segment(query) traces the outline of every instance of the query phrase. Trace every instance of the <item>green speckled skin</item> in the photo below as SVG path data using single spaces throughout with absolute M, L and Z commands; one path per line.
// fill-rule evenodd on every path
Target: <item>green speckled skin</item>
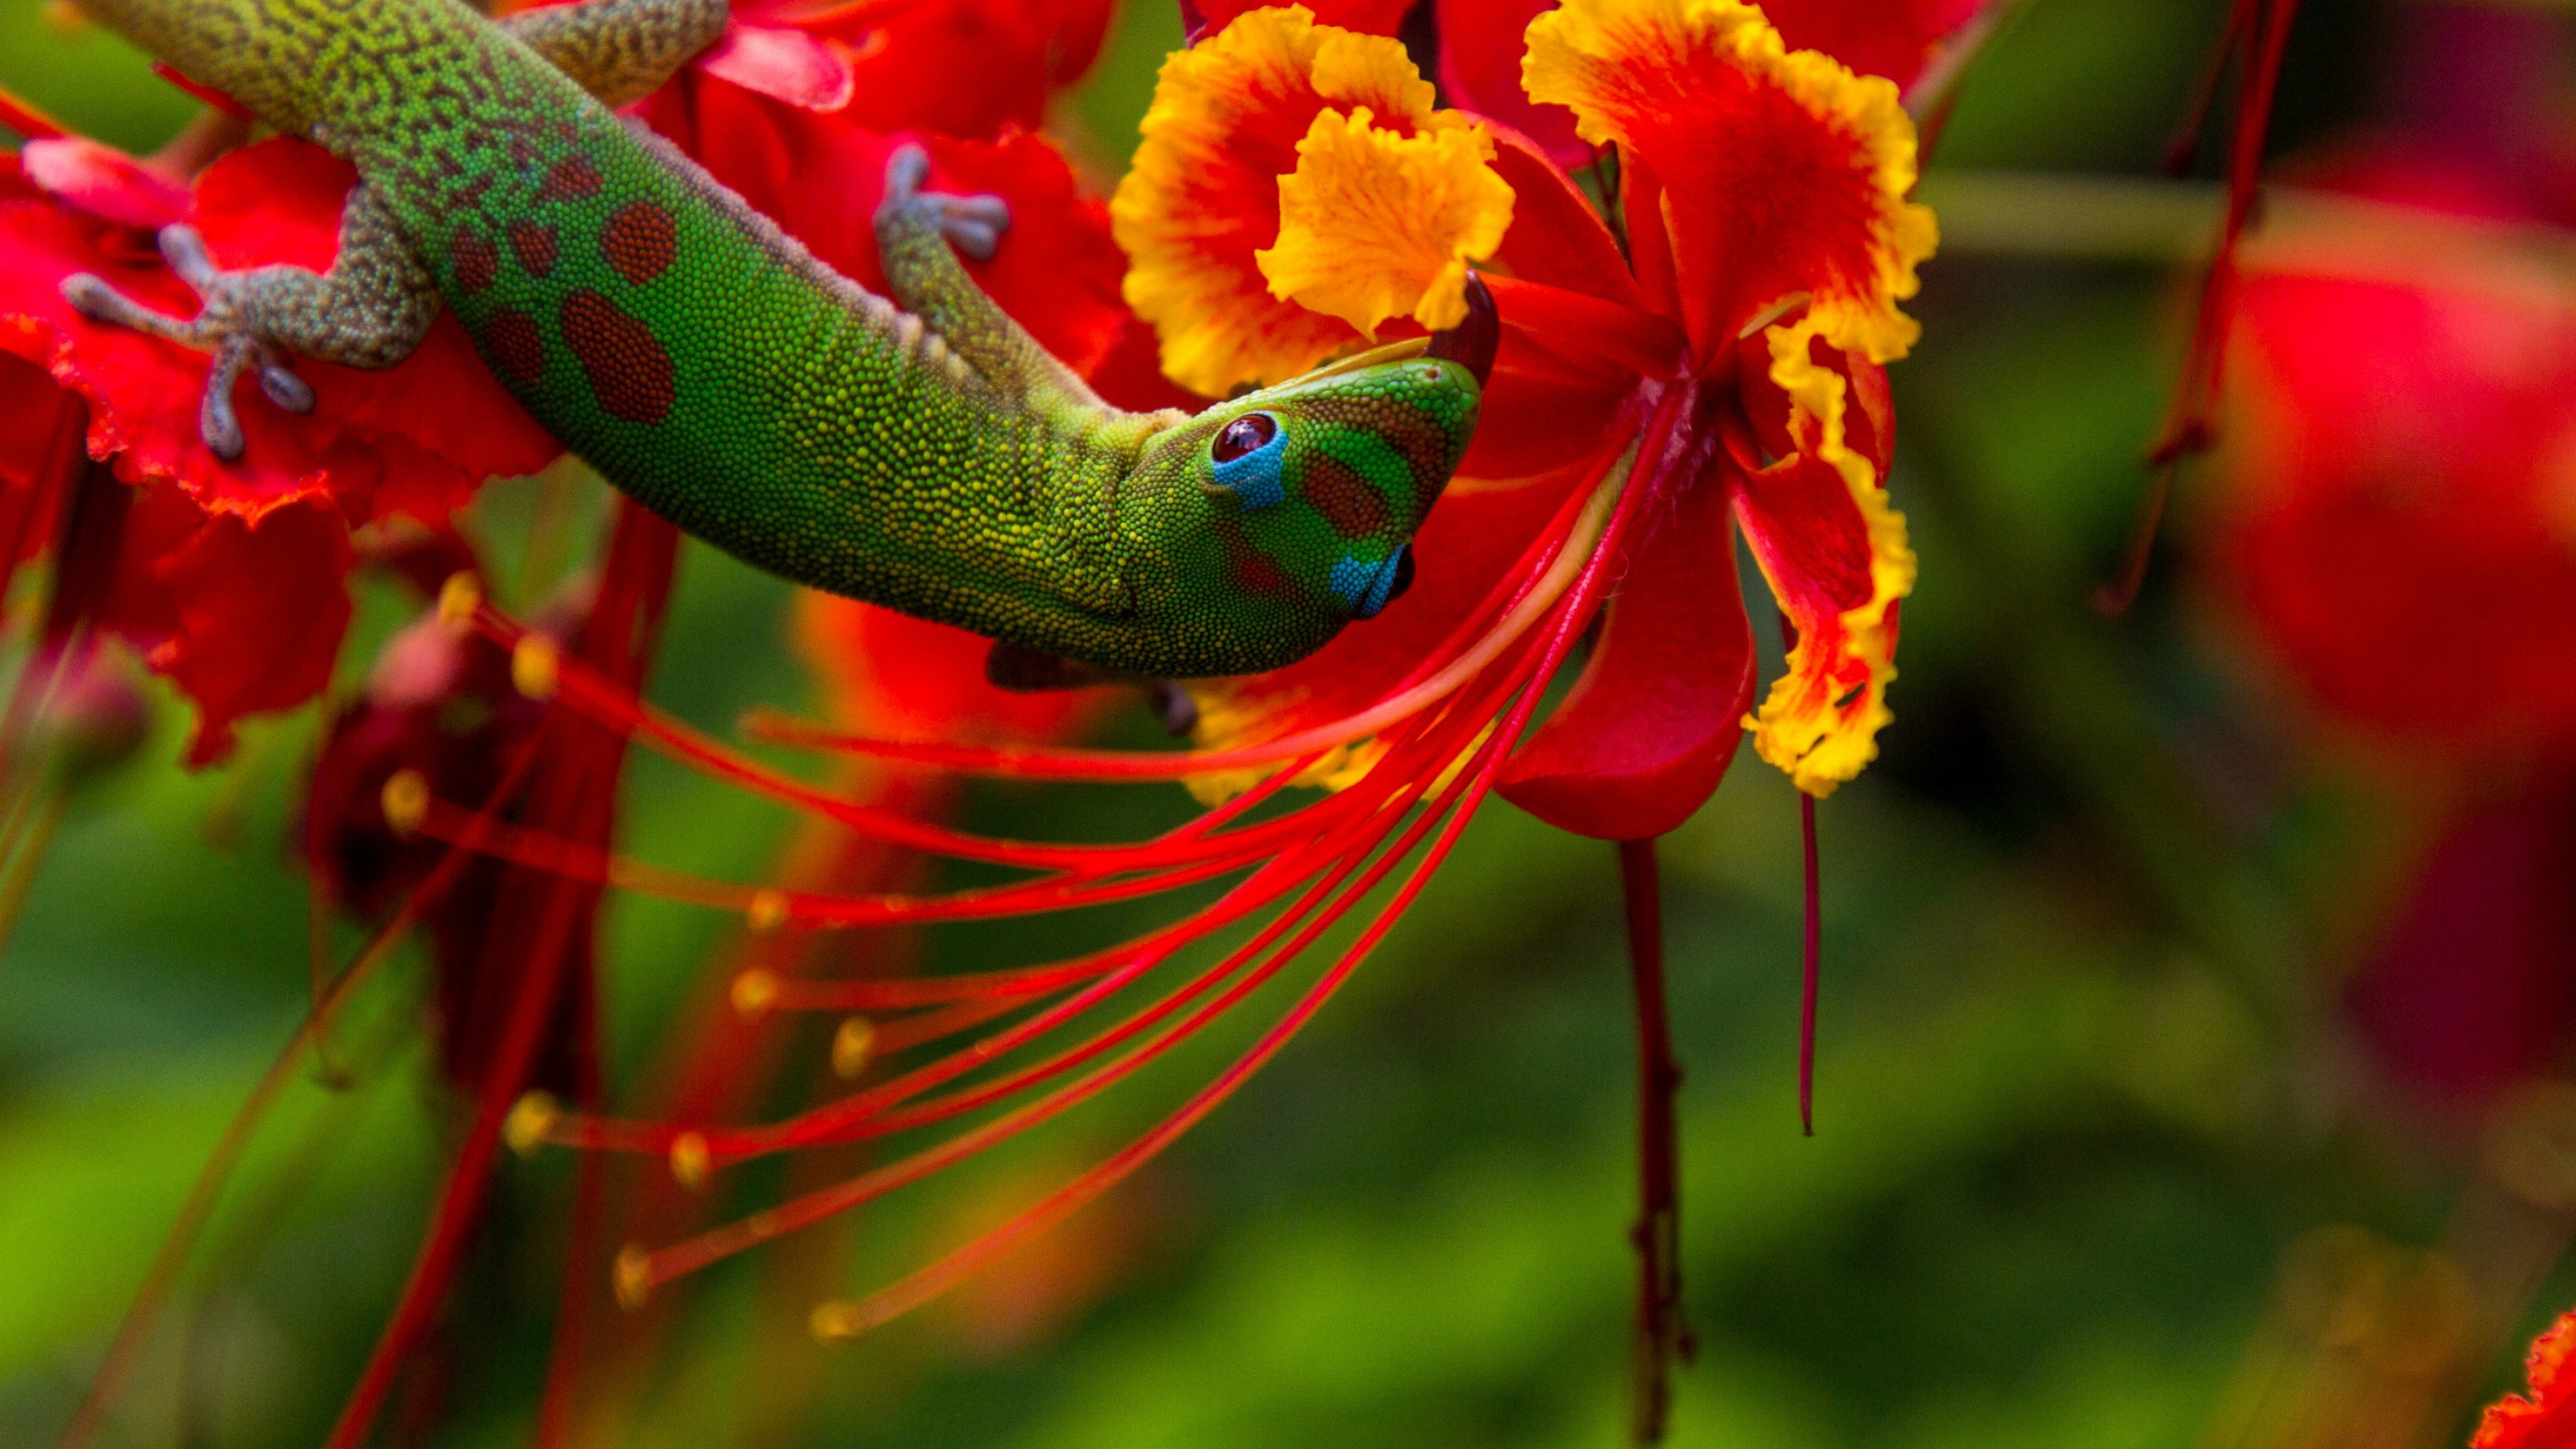
M 675 151 L 630 129 L 570 77 L 458 0 L 85 0 L 87 9 L 189 75 L 348 158 L 500 377 L 542 422 L 618 487 L 689 532 L 779 575 L 1123 673 L 1170 678 L 1267 670 L 1311 653 L 1360 612 L 1352 584 L 1392 565 L 1449 478 L 1474 427 L 1479 387 L 1463 367 L 1422 357 L 1332 370 L 1190 416 L 1128 414 L 1102 404 L 989 307 L 930 225 L 879 224 L 904 311 L 831 272 Z M 1263 411 L 1284 431 L 1283 498 L 1257 506 L 1213 482 L 1210 447 L 1228 422 Z M 711 0 L 618 0 L 647 21 L 704 20 Z

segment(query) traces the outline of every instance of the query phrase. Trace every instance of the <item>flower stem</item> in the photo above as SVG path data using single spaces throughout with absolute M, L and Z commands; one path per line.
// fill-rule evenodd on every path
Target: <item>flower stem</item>
M 1649 839 L 1619 842 L 1638 1030 L 1639 1068 L 1640 1215 L 1631 1233 L 1641 1269 L 1632 1370 L 1632 1441 L 1641 1445 L 1662 1443 L 1669 1419 L 1671 1366 L 1692 1356 L 1694 1343 L 1681 1315 L 1676 1099 L 1682 1076 L 1673 1051 L 1666 1000 L 1658 874 L 1653 842 Z

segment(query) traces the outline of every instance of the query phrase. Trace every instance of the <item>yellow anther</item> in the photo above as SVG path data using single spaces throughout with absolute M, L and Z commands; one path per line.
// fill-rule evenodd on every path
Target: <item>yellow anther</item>
M 387 779 L 382 789 L 380 803 L 385 823 L 398 836 L 409 836 L 418 830 L 424 822 L 431 800 L 430 788 L 424 777 L 415 770 L 405 769 L 396 772 Z
M 669 1150 L 669 1165 L 675 1181 L 691 1192 L 699 1191 L 705 1186 L 711 1166 L 711 1152 L 704 1134 L 687 1130 L 674 1139 Z
M 652 1286 L 649 1256 L 640 1245 L 628 1244 L 620 1250 L 614 1262 L 613 1279 L 615 1295 L 620 1306 L 630 1311 L 640 1309 L 648 1299 Z
M 512 652 L 511 667 L 513 686 L 525 697 L 537 700 L 551 698 L 560 683 L 561 647 L 549 636 L 539 633 L 529 633 L 520 639 Z
M 753 893 L 747 906 L 747 923 L 752 932 L 765 934 L 779 929 L 789 920 L 790 907 L 788 899 L 784 893 L 773 888 L 761 888 Z
M 831 1059 L 834 1071 L 845 1080 L 857 1078 L 869 1064 L 876 1044 L 878 1032 L 873 1022 L 862 1016 L 852 1016 L 841 1023 L 834 1037 L 831 1050 Z
M 559 1103 L 545 1091 L 528 1091 L 517 1100 L 504 1124 L 504 1140 L 513 1151 L 522 1156 L 531 1155 L 546 1142 L 561 1115 Z
M 746 1019 L 756 1019 L 766 1014 L 775 1004 L 779 996 L 779 980 L 775 973 L 766 969 L 756 968 L 740 973 L 735 979 L 730 990 L 730 1001 L 737 1014 Z
M 482 601 L 482 590 L 478 576 L 470 571 L 461 570 L 450 575 L 444 582 L 438 595 L 436 614 L 440 624 L 451 632 L 461 635 L 469 630 Z
M 836 1301 L 829 1301 L 816 1305 L 809 1317 L 809 1330 L 817 1341 L 827 1342 L 855 1336 L 860 1330 L 852 1321 L 849 1305 Z

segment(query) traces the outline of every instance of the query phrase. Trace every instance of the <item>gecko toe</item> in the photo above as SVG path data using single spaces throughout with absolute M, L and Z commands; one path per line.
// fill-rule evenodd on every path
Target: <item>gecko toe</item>
M 300 415 L 311 413 L 316 405 L 315 395 L 310 385 L 294 373 L 274 361 L 262 361 L 257 368 L 257 376 L 262 392 L 281 410 Z
M 175 223 L 162 228 L 157 238 L 160 251 L 174 272 L 202 297 L 216 284 L 220 274 L 201 236 L 193 227 Z

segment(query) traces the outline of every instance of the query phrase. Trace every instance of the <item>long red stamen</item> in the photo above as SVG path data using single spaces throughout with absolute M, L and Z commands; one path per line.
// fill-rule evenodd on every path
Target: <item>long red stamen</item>
M 2132 607 L 2142 587 L 2177 469 L 2185 459 L 2206 452 L 2216 441 L 2215 412 L 2220 391 L 2226 338 L 2233 318 L 2239 246 L 2255 215 L 2259 177 L 2287 41 L 2297 14 L 2298 0 L 2241 0 L 2230 20 L 2231 32 L 2250 45 L 2252 58 L 2232 137 L 2228 207 L 2216 250 L 2204 277 L 2192 335 L 2160 435 L 2146 457 L 2154 475 L 2132 524 L 2118 575 L 2095 592 L 2095 607 L 2115 616 Z M 2248 4 L 2260 6 L 2260 16 L 2248 20 L 2243 13 Z
M 369 981 L 427 909 L 457 881 L 473 857 L 468 851 L 449 849 L 343 972 L 336 974 L 232 1118 L 192 1186 L 56 1449 L 82 1449 L 96 1437 L 108 1410 L 126 1384 L 196 1242 L 254 1134 L 292 1075 L 306 1048 L 321 1042 L 341 1008 Z M 523 751 L 487 796 L 481 808 L 487 813 L 499 811 L 523 786 L 535 753 Z
M 1263 933 L 1265 946 L 1316 897 L 1316 885 L 1340 892 L 1262 962 L 1190 1014 L 1113 1061 L 1041 1098 L 935 1147 L 831 1189 L 808 1195 L 750 1219 L 652 1253 L 639 1253 L 620 1262 L 620 1289 L 632 1298 L 659 1283 L 753 1245 L 862 1203 L 919 1179 L 1070 1108 L 1126 1076 L 1230 1009 L 1303 951 L 1401 862 L 1436 824 L 1446 821 L 1438 843 L 1368 930 L 1295 1009 L 1226 1074 L 1121 1157 L 1078 1180 L 1049 1200 L 1055 1207 L 1007 1226 L 999 1235 L 1015 1241 L 1116 1180 L 1205 1113 L 1283 1043 L 1369 951 L 1416 894 L 1485 794 L 1505 755 L 1534 710 L 1546 680 L 1569 650 L 1596 608 L 1605 584 L 1608 560 L 1615 557 L 1637 499 L 1651 489 L 1619 489 L 1596 544 L 1573 571 L 1566 588 L 1547 600 L 1548 626 L 1539 631 L 1540 644 L 1512 659 L 1498 648 L 1479 661 L 1477 675 L 1492 667 L 1501 675 L 1502 698 L 1510 701 L 1498 726 L 1488 730 L 1483 722 L 1491 716 L 1482 709 L 1442 710 L 1416 729 L 1399 732 L 1405 738 L 1369 775 L 1393 775 L 1402 780 L 1390 802 L 1383 794 L 1368 818 L 1392 821 L 1411 813 L 1411 803 L 1419 799 L 1427 773 L 1417 770 L 1397 774 L 1397 756 L 1406 753 L 1405 744 L 1422 744 L 1442 720 L 1472 747 L 1464 770 L 1455 771 L 1437 803 L 1417 816 L 1392 845 L 1380 850 L 1375 838 L 1363 838 L 1352 849 L 1337 838 L 1325 844 L 1340 856 L 1323 882 L 1311 882 L 1302 902 L 1284 912 Z M 1115 1042 L 1126 1040 L 1208 988 L 1232 970 L 1231 959 L 1140 1016 L 1033 1071 L 1059 1072 L 1072 1062 L 1097 1056 Z M 1678 419 L 1680 398 L 1676 395 L 1661 399 L 1650 434 L 1654 443 L 1642 453 L 1660 468 L 1665 443 Z M 917 1291 L 926 1283 L 945 1283 L 960 1263 L 982 1261 L 972 1244 L 961 1257 L 952 1257 L 904 1281 Z M 1086 997 L 1103 998 L 1126 981 L 1139 965 L 1126 965 L 1054 1010 L 1062 1014 Z M 983 1106 L 1001 1098 L 998 1090 L 973 1089 L 952 1101 Z M 933 1104 L 923 1103 L 902 1117 L 916 1126 Z M 871 1114 L 888 1104 L 881 1088 L 879 1098 L 862 1110 Z M 953 1059 L 940 1067 L 951 1075 L 966 1068 Z M 882 1130 L 885 1119 L 858 1119 L 869 1128 Z M 1351 880 L 1352 868 L 1373 855 L 1369 865 Z M 1366 837 L 1377 836 L 1364 822 L 1353 822 Z M 860 1099 L 836 1105 L 844 1113 Z M 1251 891 L 1249 881 L 1237 894 L 1268 894 Z M 1223 901 L 1219 908 L 1203 915 L 1222 915 Z M 1019 1031 L 1035 1032 L 1024 1022 Z
M 853 753 L 962 772 L 1000 774 L 1020 778 L 1103 781 L 1174 779 L 1274 765 L 1375 734 L 1427 708 L 1462 687 L 1562 599 L 1580 562 L 1566 552 L 1571 521 L 1597 502 L 1600 486 L 1623 454 L 1613 447 L 1568 497 L 1557 519 L 1473 614 L 1386 699 L 1349 717 L 1260 744 L 1208 751 L 1144 753 L 1130 751 L 978 746 L 874 738 L 827 729 L 759 710 L 745 717 L 746 732 L 765 741 Z M 1500 613 L 1504 622 L 1475 629 Z
M 487 964 L 519 987 L 478 1089 L 476 1110 L 439 1194 L 429 1230 L 400 1298 L 326 1443 L 326 1449 L 358 1449 L 405 1362 L 434 1320 L 481 1207 L 505 1121 L 525 1085 L 576 954 L 585 955 L 596 890 L 583 883 L 539 874 L 505 880 L 493 932 L 486 945 Z M 601 595 L 584 630 L 583 652 L 631 688 L 640 687 L 669 590 L 677 544 L 677 531 L 630 504 L 620 504 Z M 602 841 L 609 834 L 625 752 L 622 737 L 601 734 L 571 714 L 550 711 L 537 739 L 544 761 L 532 779 L 528 818 Z
M 4 88 L 0 88 L 0 126 L 13 131 L 26 140 L 55 139 L 69 134 L 64 127 L 40 109 Z
M 1543 691 L 1540 686 L 1569 651 L 1597 600 L 1601 560 L 1613 555 L 1612 539 L 1606 540 L 1549 640 L 1534 678 L 1497 729 L 1479 746 L 1461 806 L 1436 806 L 1387 860 L 1400 859 L 1430 820 L 1446 818 L 1440 835 L 1398 892 L 1364 932 L 1275 1025 L 1232 1065 L 1171 1115 L 1117 1153 L 1004 1224 L 854 1304 L 827 1304 L 817 1308 L 812 1323 L 818 1336 L 837 1337 L 861 1334 L 935 1297 L 1027 1239 L 1046 1230 L 1135 1171 L 1220 1104 L 1281 1049 L 1322 1008 L 1406 910 L 1470 821 Z M 1615 533 L 1624 521 L 1625 509 L 1611 524 Z

